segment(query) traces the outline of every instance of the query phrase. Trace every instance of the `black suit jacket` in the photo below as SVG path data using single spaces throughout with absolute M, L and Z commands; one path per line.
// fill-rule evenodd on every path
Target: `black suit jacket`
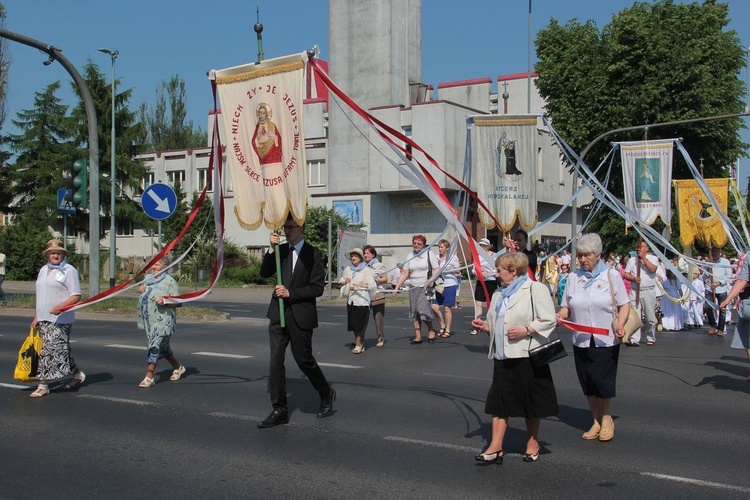
M 289 291 L 290 297 L 283 299 L 287 324 L 291 319 L 302 329 L 312 329 L 318 326 L 316 299 L 324 293 L 325 281 L 325 272 L 322 251 L 305 242 L 300 251 L 295 269 L 292 274 L 290 247 L 288 243 L 281 245 L 279 250 L 282 273 L 282 283 Z M 262 277 L 267 278 L 274 276 L 276 272 L 275 255 L 267 252 L 263 258 L 260 273 Z M 273 321 L 280 321 L 278 298 L 273 296 L 266 316 Z

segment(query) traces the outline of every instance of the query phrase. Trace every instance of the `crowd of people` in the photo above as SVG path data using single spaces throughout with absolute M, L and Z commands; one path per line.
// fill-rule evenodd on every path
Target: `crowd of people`
M 532 360 L 530 352 L 548 343 L 556 325 L 564 322 L 572 331 L 574 362 L 579 383 L 591 412 L 591 427 L 581 435 L 584 440 L 611 441 L 616 431 L 611 406 L 615 394 L 621 341 L 626 338 L 625 323 L 633 306 L 640 311 L 644 324 L 624 344 L 636 347 L 645 336 L 646 345 L 655 345 L 658 328 L 677 331 L 709 323 L 709 334 L 723 336 L 732 317 L 725 312 L 743 293 L 750 279 L 750 258 L 730 263 L 715 246 L 703 265 L 693 268 L 691 288 L 669 272 L 644 242 L 639 242 L 634 251 L 623 256 L 603 255 L 601 238 L 595 234 L 582 235 L 576 242 L 577 269 L 571 273 L 571 255 L 565 250 L 550 256 L 528 250 L 528 235 L 520 230 L 503 243 L 511 251 L 493 254 L 489 239 L 482 239 L 481 277 L 474 292 L 477 313 L 471 324 L 474 334 L 489 333 L 488 358 L 493 361 L 493 373 L 484 410 L 492 419 L 490 443 L 475 459 L 481 465 L 503 463 L 503 443 L 510 417 L 524 417 L 527 436 L 523 462 L 537 462 L 540 454 L 539 434 L 541 419 L 558 414 L 557 396 L 549 365 Z M 426 331 L 428 343 L 451 335 L 462 269 L 449 240 L 440 240 L 437 255 L 429 250 L 425 236 L 417 234 L 412 237 L 412 249 L 397 272 L 390 272 L 378 259 L 373 245 L 348 250 L 349 263 L 340 281 L 342 297 L 346 298 L 347 328 L 354 336 L 352 353 L 361 355 L 365 349 L 364 337 L 371 314 L 374 320 L 378 348 L 385 344 L 384 319 L 387 288 L 397 295 L 408 282 L 409 316 L 415 332 L 410 344 L 421 344 Z M 288 345 L 298 366 L 320 396 L 319 419 L 333 414 L 336 395 L 312 354 L 312 332 L 318 325 L 316 300 L 325 290 L 325 273 L 322 252 L 303 240 L 303 228 L 290 217 L 283 226 L 286 242 L 275 232 L 269 236 L 269 247 L 262 260 L 261 276 L 272 277 L 280 266 L 281 278 L 273 290 L 268 310 L 270 351 L 269 379 L 272 413 L 257 426 L 264 429 L 289 422 L 284 358 Z M 36 285 L 36 311 L 31 326 L 40 330 L 44 343 L 36 376 L 39 383 L 31 398 L 49 395 L 49 381 L 64 380 L 70 390 L 84 382 L 86 377 L 72 356 L 69 343 L 75 313 L 65 310 L 82 298 L 77 270 L 66 261 L 67 252 L 58 240 L 49 240 L 43 254 L 49 262 L 40 269 Z M 148 342 L 146 376 L 138 386 L 146 388 L 155 385 L 154 372 L 159 359 L 165 358 L 174 368 L 169 380 L 178 381 L 187 370 L 175 357 L 169 343 L 176 326 L 176 306 L 167 298 L 179 294 L 177 283 L 168 273 L 168 257 L 155 262 L 140 287 L 138 326 L 145 329 Z M 750 320 L 739 318 L 732 346 L 750 353 Z M 688 274 L 684 259 L 676 259 L 673 267 Z M 709 293 L 718 310 L 704 306 Z

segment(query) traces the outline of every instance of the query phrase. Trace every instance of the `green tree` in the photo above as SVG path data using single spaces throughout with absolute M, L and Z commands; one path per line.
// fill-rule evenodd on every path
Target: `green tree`
M 127 106 L 132 93 L 132 88 L 115 93 L 115 104 L 116 200 L 116 221 L 121 222 L 132 222 L 148 227 L 154 226 L 133 197 L 141 193 L 143 180 L 148 170 L 144 165 L 131 157 L 132 146 L 139 136 L 142 125 L 136 122 L 135 115 Z M 91 94 L 96 109 L 100 155 L 100 187 L 101 211 L 109 217 L 110 203 L 105 202 L 111 199 L 111 182 L 108 177 L 111 170 L 111 150 L 112 104 L 111 85 L 95 63 L 90 60 L 83 68 L 82 75 Z M 77 155 L 82 158 L 88 158 L 88 153 L 86 149 L 88 137 L 88 123 L 83 102 L 81 99 L 70 115 L 74 123 L 74 137 L 77 145 L 82 148 Z M 74 83 L 70 84 L 78 96 L 78 90 Z
M 187 100 L 185 82 L 178 75 L 174 75 L 168 80 L 163 80 L 156 89 L 156 99 L 154 107 L 150 110 L 145 100 L 141 105 L 139 110 L 140 120 L 145 126 L 141 131 L 141 144 L 150 151 L 156 151 L 182 149 L 207 146 L 206 134 L 199 128 L 195 129 L 192 120 L 187 120 Z
M 658 0 L 653 3 L 638 2 L 617 14 L 600 32 L 594 23 L 573 20 L 562 26 L 554 20 L 536 36 L 538 62 L 535 69 L 539 75 L 537 86 L 547 103 L 546 110 L 558 132 L 577 151 L 581 152 L 592 139 L 609 130 L 638 125 L 738 113 L 743 111 L 744 86 L 739 76 L 745 64 L 744 51 L 736 31 L 725 31 L 728 21 L 728 4 L 719 4 L 714 0 L 676 5 L 672 0 Z M 745 149 L 738 132 L 744 123 L 738 118 L 651 129 L 648 133 L 648 139 L 680 137 L 693 158 L 704 158 L 706 177 L 727 176 L 727 168 Z M 603 239 L 629 248 L 637 235 L 633 232 L 624 238 L 623 223 L 604 208 L 589 229 L 600 233 Z M 597 164 L 609 148 L 608 141 L 603 141 L 587 156 L 588 164 Z M 678 179 L 691 177 L 681 156 L 676 154 L 672 177 Z M 612 175 L 607 189 L 620 198 L 623 193 L 622 176 Z M 608 138 L 612 140 L 643 140 L 643 131 Z
M 363 228 L 365 224 L 350 225 L 349 220 L 341 215 L 333 208 L 328 208 L 317 206 L 308 208 L 305 220 L 304 235 L 304 239 L 309 243 L 321 250 L 326 261 L 331 263 L 333 270 L 337 269 L 337 254 L 335 249 L 338 238 L 338 233 L 340 229 L 352 229 L 354 230 Z M 328 223 L 330 217 L 332 234 L 331 234 L 333 245 L 333 256 L 328 256 Z
M 3 206 L 3 210 L 16 214 L 15 223 L 24 225 L 26 216 L 50 225 L 57 219 L 56 203 L 57 189 L 63 187 L 62 171 L 65 161 L 74 159 L 77 150 L 70 141 L 72 136 L 70 118 L 66 116 L 68 107 L 62 104 L 56 94 L 62 84 L 58 81 L 49 85 L 42 91 L 35 94 L 33 109 L 22 110 L 12 122 L 22 132 L 5 137 L 12 152 L 16 154 L 16 163 L 7 168 L 9 201 L 14 203 Z

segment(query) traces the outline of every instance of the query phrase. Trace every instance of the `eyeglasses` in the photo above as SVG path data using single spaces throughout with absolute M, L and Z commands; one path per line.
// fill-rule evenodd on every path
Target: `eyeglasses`
M 302 226 L 294 225 L 285 225 L 282 227 L 286 230 L 291 230 L 296 228 L 300 228 Z

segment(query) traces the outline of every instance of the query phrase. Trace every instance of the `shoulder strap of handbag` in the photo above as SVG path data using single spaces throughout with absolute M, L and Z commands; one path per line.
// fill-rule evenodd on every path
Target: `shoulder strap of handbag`
M 614 318 L 618 318 L 618 309 L 616 303 L 616 301 L 613 289 L 613 284 L 610 272 L 607 269 L 607 275 L 609 283 L 609 289 L 612 300 L 613 310 L 613 316 Z

